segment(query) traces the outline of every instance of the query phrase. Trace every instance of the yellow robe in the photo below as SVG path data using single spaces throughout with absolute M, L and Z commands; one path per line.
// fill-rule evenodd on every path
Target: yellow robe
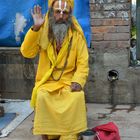
M 51 65 L 50 66 L 50 61 L 54 62 L 56 67 L 60 68 L 64 65 L 67 55 L 67 49 L 65 49 L 68 41 L 72 36 L 72 43 L 67 65 L 61 78 L 59 81 L 54 81 L 51 76 L 37 88 L 37 92 L 35 104 L 35 113 L 34 128 L 33 133 L 36 134 L 59 135 L 63 135 L 76 134 L 83 131 L 87 129 L 86 111 L 85 106 L 84 91 L 78 92 L 71 92 L 70 89 L 71 82 L 75 82 L 79 83 L 83 88 L 85 83 L 88 75 L 88 53 L 87 46 L 85 40 L 81 34 L 75 30 L 73 32 L 70 28 L 67 36 L 65 39 L 61 49 L 57 56 L 55 48 L 51 47 L 46 49 L 41 48 L 38 43 L 38 39 L 42 31 L 35 32 L 30 29 L 26 35 L 21 47 L 21 52 L 24 57 L 29 58 L 34 58 L 39 52 L 39 61 L 38 68 L 36 76 L 36 86 L 50 69 Z M 53 76 L 57 79 L 60 75 L 61 71 L 53 70 Z M 61 61 L 57 61 L 60 63 L 55 63 L 57 58 L 61 58 Z

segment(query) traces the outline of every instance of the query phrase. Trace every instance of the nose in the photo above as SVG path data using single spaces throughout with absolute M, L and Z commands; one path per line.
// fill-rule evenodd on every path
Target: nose
M 60 19 L 63 19 L 63 14 L 60 14 L 59 18 L 60 16 Z

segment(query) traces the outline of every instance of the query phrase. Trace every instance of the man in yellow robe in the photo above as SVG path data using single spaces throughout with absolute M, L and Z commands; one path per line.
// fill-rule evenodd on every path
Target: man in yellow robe
M 34 21 L 34 25 L 29 29 L 21 46 L 21 52 L 24 57 L 28 58 L 32 58 L 39 54 L 39 62 L 36 77 L 36 81 L 35 86 L 33 90 L 31 101 L 31 105 L 35 110 L 34 126 L 33 133 L 36 135 L 41 135 L 43 140 L 53 139 L 57 138 L 60 140 L 77 140 L 78 133 L 79 133 L 87 129 L 87 125 L 85 103 L 83 88 L 85 84 L 88 74 L 88 53 L 86 41 L 82 30 L 80 26 L 74 16 L 72 16 L 72 12 L 74 4 L 74 0 L 49 0 L 48 3 L 49 9 L 45 17 L 42 15 L 40 6 L 35 6 L 31 13 Z

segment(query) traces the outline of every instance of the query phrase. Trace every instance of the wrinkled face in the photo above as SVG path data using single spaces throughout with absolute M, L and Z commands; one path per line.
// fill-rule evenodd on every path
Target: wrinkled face
M 54 3 L 53 7 L 53 11 L 54 17 L 57 23 L 58 22 L 65 21 L 69 18 L 71 10 L 70 6 L 68 4 L 65 0 L 58 0 Z

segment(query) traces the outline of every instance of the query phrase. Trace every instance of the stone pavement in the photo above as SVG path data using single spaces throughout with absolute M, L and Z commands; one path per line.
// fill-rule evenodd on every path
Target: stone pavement
M 104 124 L 113 121 L 118 127 L 120 132 L 121 140 L 140 140 L 140 106 L 136 106 L 124 105 L 119 105 L 112 107 L 111 105 L 107 104 L 87 104 L 87 109 L 88 109 L 87 113 L 88 119 L 88 124 L 89 128 L 92 128 L 98 125 Z M 20 125 L 7 137 L 5 138 L 1 138 L 0 140 L 41 140 L 40 136 L 33 136 L 32 133 L 31 129 L 32 127 L 33 114 L 30 116 Z
M 112 121 L 118 126 L 121 138 L 121 140 L 140 140 L 140 106 L 136 106 L 124 105 L 118 105 L 115 107 L 110 106 L 112 105 L 102 104 L 88 104 L 88 124 L 89 128 L 93 128 L 92 127 L 107 123 Z

